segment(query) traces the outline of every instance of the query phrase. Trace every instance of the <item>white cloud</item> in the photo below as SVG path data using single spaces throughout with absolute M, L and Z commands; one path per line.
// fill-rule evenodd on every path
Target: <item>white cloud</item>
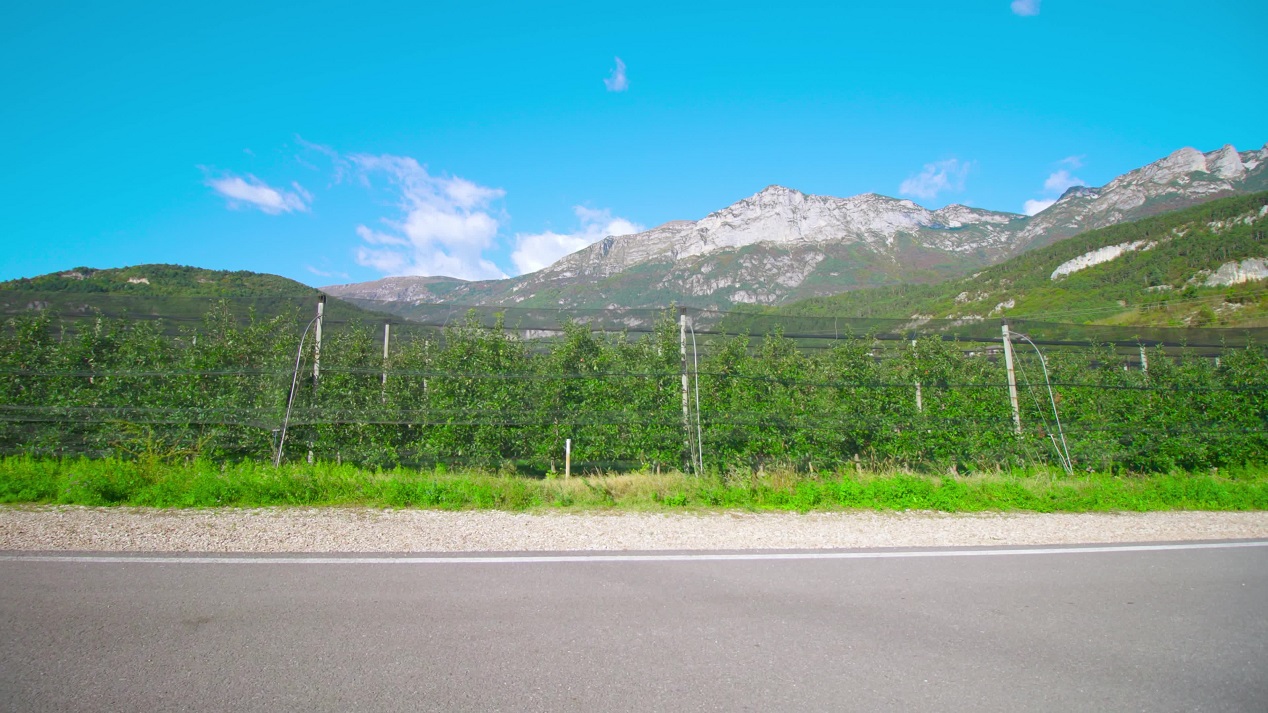
M 644 227 L 623 218 L 612 216 L 609 210 L 597 210 L 578 205 L 573 209 L 580 222 L 580 229 L 571 233 L 558 233 L 551 231 L 534 234 L 516 234 L 516 248 L 511 257 L 513 263 L 520 274 L 536 271 L 548 266 L 564 256 L 582 249 L 606 237 L 633 234 L 643 231 Z
M 346 280 L 351 278 L 348 274 L 344 272 L 322 270 L 310 264 L 306 264 L 305 269 L 309 272 L 317 276 L 325 278 L 338 278 Z
M 356 263 L 386 275 L 448 276 L 469 280 L 501 279 L 508 276 L 499 265 L 507 259 L 520 273 L 539 269 L 570 253 L 585 247 L 607 236 L 642 232 L 643 227 L 604 210 L 574 207 L 579 227 L 573 232 L 560 233 L 552 231 L 515 235 L 513 242 L 499 232 L 508 218 L 500 203 L 507 193 L 503 189 L 485 186 L 460 176 L 432 175 L 424 164 L 409 156 L 358 154 L 343 154 L 330 147 L 297 139 L 310 157 L 328 159 L 333 166 L 334 182 L 359 184 L 396 208 L 394 212 L 372 223 L 356 225 L 355 232 L 360 241 L 355 250 Z M 327 270 L 309 267 L 311 273 L 326 276 Z
M 1082 179 L 1072 176 L 1066 169 L 1061 169 L 1049 175 L 1044 184 L 1044 190 L 1050 193 L 1061 194 L 1071 187 L 1085 185 L 1085 183 Z
M 306 168 L 315 171 L 323 171 L 328 170 L 316 164 L 326 162 L 330 163 L 331 178 L 327 188 L 342 183 L 355 169 L 351 162 L 332 147 L 308 141 L 301 136 L 297 134 L 294 139 L 302 150 L 293 157 L 295 161 Z
M 1039 14 L 1041 0 L 1013 0 L 1010 6 L 1013 13 L 1020 16 L 1033 16 Z
M 1082 179 L 1072 175 L 1068 169 L 1060 168 L 1047 176 L 1043 185 L 1043 197 L 1025 201 L 1023 209 L 1026 215 L 1034 215 L 1051 206 L 1071 187 L 1087 185 Z M 1056 164 L 1078 168 L 1082 166 L 1084 156 L 1071 156 L 1060 160 Z
M 362 224 L 355 230 L 365 243 L 357 249 L 356 259 L 359 264 L 393 275 L 444 275 L 470 280 L 506 278 L 506 274 L 483 254 L 493 246 L 501 223 L 492 213 L 492 204 L 506 195 L 502 189 L 485 187 L 460 177 L 433 176 L 412 157 L 353 155 L 349 159 L 367 185 L 372 185 L 375 177 L 386 176 L 395 193 L 400 216 L 381 220 L 388 230 L 374 230 Z
M 628 81 L 626 75 L 626 64 L 617 56 L 615 60 L 616 65 L 609 77 L 604 79 L 604 83 L 608 91 L 613 92 L 618 92 L 625 91 L 628 87 Z
M 934 198 L 940 193 L 946 191 L 960 191 L 964 189 L 965 180 L 973 162 L 961 162 L 957 159 L 949 159 L 933 163 L 926 164 L 921 172 L 904 180 L 899 188 L 900 194 L 928 200 Z
M 373 245 L 389 245 L 406 246 L 410 245 L 409 240 L 395 235 L 375 231 L 363 225 L 356 227 L 356 233 L 360 237 L 367 243 Z
M 1023 212 L 1028 216 L 1032 216 L 1046 209 L 1055 203 L 1057 199 L 1031 199 L 1024 202 Z
M 291 182 L 292 191 L 274 188 L 249 173 L 244 177 L 230 174 L 220 178 L 208 178 L 205 184 L 227 199 L 229 208 L 253 207 L 272 215 L 297 211 L 307 212 L 312 201 L 312 195 L 296 182 Z

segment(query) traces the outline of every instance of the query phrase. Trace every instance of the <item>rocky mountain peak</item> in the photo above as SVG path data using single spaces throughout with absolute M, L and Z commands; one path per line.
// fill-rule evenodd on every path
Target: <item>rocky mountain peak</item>
M 1258 162 L 1250 162 L 1231 145 L 1226 146 L 1206 154 L 1190 147 L 1181 148 L 1164 158 L 1115 178 L 1102 189 L 1101 200 L 1118 200 L 1130 195 L 1129 201 L 1137 205 L 1154 196 L 1178 189 L 1186 193 L 1206 194 L 1234 190 L 1229 181 L 1241 180 Z
M 866 204 L 882 204 L 906 207 L 911 208 L 924 209 L 909 199 L 900 199 L 872 192 L 868 192 L 837 200 L 840 200 L 851 203 Z
M 1218 150 L 1205 155 L 1207 168 L 1209 172 L 1222 178 L 1231 179 L 1236 179 L 1245 175 L 1246 169 L 1238 152 L 1231 144 L 1227 144 Z
M 1146 181 L 1158 184 L 1169 184 L 1193 172 L 1208 173 L 1206 157 L 1196 149 L 1185 147 L 1174 152 L 1167 157 L 1124 175 L 1110 183 L 1109 188 L 1120 182 Z
M 753 196 L 754 198 L 767 197 L 774 197 L 778 198 L 787 197 L 791 195 L 804 195 L 799 191 L 776 184 L 771 184 L 766 187 Z
M 770 185 L 747 199 L 744 199 L 722 210 L 742 210 L 750 206 L 760 206 L 764 208 L 786 206 L 794 206 L 802 204 L 809 196 L 799 191 L 777 185 Z
M 325 292 L 338 297 L 347 296 L 354 296 L 359 299 L 378 301 L 409 303 L 432 302 L 441 301 L 448 292 L 467 283 L 457 278 L 438 276 L 394 276 L 368 282 L 343 285 L 333 285 L 320 288 Z
M 1022 232 L 1020 245 L 1043 246 L 1085 230 L 1102 227 L 1163 210 L 1249 189 L 1244 182 L 1259 163 L 1248 154 L 1239 154 L 1231 144 L 1206 154 L 1189 147 L 1180 149 L 1162 159 L 1119 176 L 1100 188 L 1076 187 L 1067 190 L 1056 203 L 1034 216 Z
M 987 210 L 959 204 L 950 204 L 933 212 L 932 215 L 936 218 L 937 224 L 950 228 L 954 228 L 981 223 L 1005 224 L 1015 220 L 1025 218 L 1021 215 Z
M 1069 199 L 1082 198 L 1096 198 L 1102 189 L 1079 185 L 1068 188 L 1061 196 L 1058 200 L 1058 202 Z

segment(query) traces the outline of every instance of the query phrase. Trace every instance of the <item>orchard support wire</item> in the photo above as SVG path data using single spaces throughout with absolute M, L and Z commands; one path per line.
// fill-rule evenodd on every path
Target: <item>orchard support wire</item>
M 1048 437 L 1057 452 L 1058 458 L 1067 475 L 1072 475 L 1073 467 L 1063 428 L 1061 423 L 1045 357 L 1034 342 L 1025 334 L 1018 333 L 1017 336 L 1030 343 L 1039 357 L 1044 376 L 1058 434 L 1060 438 L 1059 445 L 1050 432 Z
M 297 349 L 295 365 L 292 375 L 291 385 L 289 390 L 286 409 L 274 459 L 275 468 L 280 466 L 284 444 L 291 416 L 294 401 L 298 385 L 298 375 L 302 358 L 304 341 L 314 324 L 320 324 L 321 313 L 319 307 L 319 313 L 308 324 L 303 332 Z
M 690 466 L 698 475 L 703 474 L 703 443 L 700 407 L 699 380 L 699 363 L 694 320 L 686 314 L 686 310 L 681 310 L 679 316 L 679 326 L 682 411 L 684 438 L 684 447 Z M 687 346 L 686 338 L 689 330 L 691 334 L 692 346 L 691 372 L 689 376 L 686 350 Z M 693 380 L 695 397 L 695 425 L 693 430 L 691 420 L 691 395 Z

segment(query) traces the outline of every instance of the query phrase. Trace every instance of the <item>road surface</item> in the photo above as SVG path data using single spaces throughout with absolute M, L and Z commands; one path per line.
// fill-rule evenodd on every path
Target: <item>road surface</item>
M 0 711 L 711 711 L 772 710 L 873 711 L 1268 710 L 1268 541 L 1165 548 L 1048 548 L 790 553 L 774 558 L 759 553 L 626 556 L 248 557 L 0 555 Z

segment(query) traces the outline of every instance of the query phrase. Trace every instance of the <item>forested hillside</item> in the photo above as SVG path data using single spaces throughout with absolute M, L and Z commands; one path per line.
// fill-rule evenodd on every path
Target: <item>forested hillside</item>
M 99 314 L 110 316 L 148 317 L 179 321 L 201 319 L 213 302 L 226 301 L 233 305 L 235 313 L 244 316 L 251 310 L 264 317 L 293 312 L 306 313 L 313 309 L 320 293 L 317 289 L 278 275 L 245 271 L 224 271 L 169 264 L 148 264 L 112 269 L 77 268 L 35 277 L 0 282 L 0 314 L 14 314 L 34 310 L 46 310 L 63 317 Z M 331 298 L 328 308 L 332 320 L 381 320 L 385 315 Z

